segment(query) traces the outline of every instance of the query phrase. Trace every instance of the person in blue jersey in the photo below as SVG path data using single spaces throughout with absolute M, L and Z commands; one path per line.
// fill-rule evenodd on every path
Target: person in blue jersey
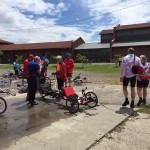
M 19 65 L 17 58 L 16 61 L 13 62 L 13 67 L 15 74 L 16 77 L 18 77 L 18 73 L 20 69 L 20 63 Z
M 35 56 L 34 59 L 34 61 L 31 61 L 28 66 L 28 74 L 27 78 L 28 86 L 28 96 L 29 104 L 31 104 L 31 106 L 39 104 L 35 101 L 35 96 L 37 89 L 37 80 L 38 76 L 40 73 L 40 65 L 39 67 L 40 58 L 39 56 Z

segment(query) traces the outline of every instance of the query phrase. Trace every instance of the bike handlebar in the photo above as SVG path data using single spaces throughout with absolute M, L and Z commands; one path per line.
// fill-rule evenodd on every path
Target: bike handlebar
M 12 92 L 8 89 L 4 89 L 6 90 L 0 88 L 0 93 L 6 93 L 8 95 L 16 96 L 16 93 L 10 93 Z
M 82 93 L 83 92 L 87 90 L 87 86 L 85 89 L 82 89 Z

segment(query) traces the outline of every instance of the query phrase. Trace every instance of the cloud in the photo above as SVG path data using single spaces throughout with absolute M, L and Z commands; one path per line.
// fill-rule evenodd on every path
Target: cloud
M 77 4 L 75 0 L 67 1 L 61 1 L 57 3 L 53 3 L 42 0 L 12 0 L 1 0 L 0 19 L 1 17 L 0 28 L 0 39 L 6 40 L 17 43 L 44 42 L 57 41 L 74 40 L 79 37 L 81 37 L 87 42 L 91 42 L 96 40 L 99 41 L 99 34 L 101 30 L 105 29 L 109 29 L 119 23 L 123 25 L 124 24 L 141 23 L 150 21 L 149 16 L 150 16 L 149 3 L 147 3 L 134 7 L 129 8 L 127 7 L 145 1 L 143 0 L 137 0 L 135 3 L 135 0 L 100 0 L 88 0 L 88 3 L 85 3 L 85 0 L 80 0 L 81 3 Z M 73 21 L 70 20 L 72 15 L 76 15 L 76 13 L 80 14 L 78 17 L 81 19 L 92 17 L 91 19 L 68 25 L 61 25 L 61 23 Z M 75 4 L 80 6 L 83 10 L 88 12 L 82 16 L 80 9 L 73 12 Z M 125 9 L 115 12 L 113 11 L 121 9 L 123 8 L 127 8 L 129 9 Z M 68 13 L 69 15 L 64 17 L 63 15 L 67 15 Z
M 69 5 L 66 6 L 65 4 L 61 2 L 57 4 L 53 5 L 55 4 L 45 3 L 44 1 L 40 0 L 33 0 L 32 2 L 29 0 L 24 1 L 14 0 L 13 3 L 9 0 L 1 0 L 1 4 L 2 8 L 0 10 L 0 16 L 1 20 L 0 25 L 0 38 L 5 40 L 9 40 L 16 43 L 35 42 L 40 42 L 56 40 L 60 39 L 60 37 L 58 31 L 56 36 L 56 33 L 52 33 L 58 28 L 62 28 L 61 27 L 56 25 L 54 29 L 52 28 L 56 23 L 58 19 L 59 14 L 61 15 L 62 11 L 66 11 L 67 10 Z M 47 14 L 44 16 L 36 16 L 39 14 L 46 13 L 47 10 Z M 48 17 L 51 16 L 54 15 L 58 17 Z M 62 33 L 67 31 L 65 31 L 61 30 Z M 29 13 L 24 13 L 25 11 Z M 49 12 L 53 11 L 53 13 Z
M 0 2 L 10 7 L 11 8 L 15 8 L 19 10 L 21 12 L 26 12 L 36 14 L 43 15 L 41 14 L 46 14 L 48 11 L 49 15 L 53 14 L 52 15 L 60 13 L 67 10 L 69 5 L 65 5 L 63 2 L 57 3 L 59 4 L 55 4 L 48 2 L 43 1 L 45 0 L 27 0 L 23 1 L 19 0 L 13 0 L 13 3 L 12 0 L 0 0 L 3 2 Z M 49 13 L 50 12 L 52 13 Z
M 142 0 L 121 0 L 103 0 L 97 1 L 89 0 L 88 3 L 86 3 L 85 7 L 88 7 L 90 16 L 99 16 L 93 19 L 102 21 L 106 19 L 109 15 L 109 18 L 111 15 L 111 20 L 108 21 L 106 25 L 115 24 L 119 24 L 117 23 L 124 24 L 129 24 L 140 23 L 149 22 L 150 20 L 149 18 L 150 10 L 149 8 L 150 2 L 144 3 L 146 1 Z M 135 6 L 132 5 L 135 5 L 143 2 L 143 4 Z M 82 1 L 84 5 L 84 0 L 82 0 Z M 132 6 L 133 6 L 134 7 L 129 7 Z M 119 11 L 116 11 L 117 10 Z

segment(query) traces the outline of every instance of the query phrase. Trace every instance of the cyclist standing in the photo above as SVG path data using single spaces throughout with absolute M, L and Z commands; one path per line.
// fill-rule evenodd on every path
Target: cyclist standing
M 17 58 L 16 61 L 13 62 L 13 68 L 15 73 L 15 77 L 18 77 L 19 70 L 20 68 L 20 63 L 19 65 Z
M 41 69 L 40 78 L 40 83 L 46 82 L 45 81 L 45 80 L 47 76 L 47 69 L 49 64 L 49 60 L 46 58 L 45 58 L 41 65 Z
M 25 58 L 25 60 L 23 64 L 23 69 L 24 77 L 26 80 L 28 73 L 28 66 L 29 62 L 33 61 L 34 57 L 31 53 L 26 60 Z
M 56 57 L 57 61 L 56 68 L 56 72 L 52 73 L 52 75 L 56 74 L 57 81 L 58 87 L 58 89 L 61 93 L 62 88 L 63 89 L 65 81 L 66 83 L 67 77 L 66 65 L 63 61 L 62 56 L 58 56 Z
M 64 61 L 65 65 L 66 63 L 67 75 L 69 86 L 71 86 L 71 80 L 74 68 L 74 61 L 71 57 L 71 54 L 70 53 L 66 53 L 66 59 Z M 67 87 L 67 82 L 65 83 L 66 85 Z

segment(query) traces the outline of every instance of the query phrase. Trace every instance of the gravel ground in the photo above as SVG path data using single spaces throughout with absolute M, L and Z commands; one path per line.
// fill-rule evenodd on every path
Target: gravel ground
M 150 123 L 150 115 L 142 114 L 138 115 L 140 116 L 135 117 L 131 117 L 125 122 L 119 126 L 111 133 L 107 135 L 99 142 L 89 150 L 150 150 L 150 129 L 149 127 Z

